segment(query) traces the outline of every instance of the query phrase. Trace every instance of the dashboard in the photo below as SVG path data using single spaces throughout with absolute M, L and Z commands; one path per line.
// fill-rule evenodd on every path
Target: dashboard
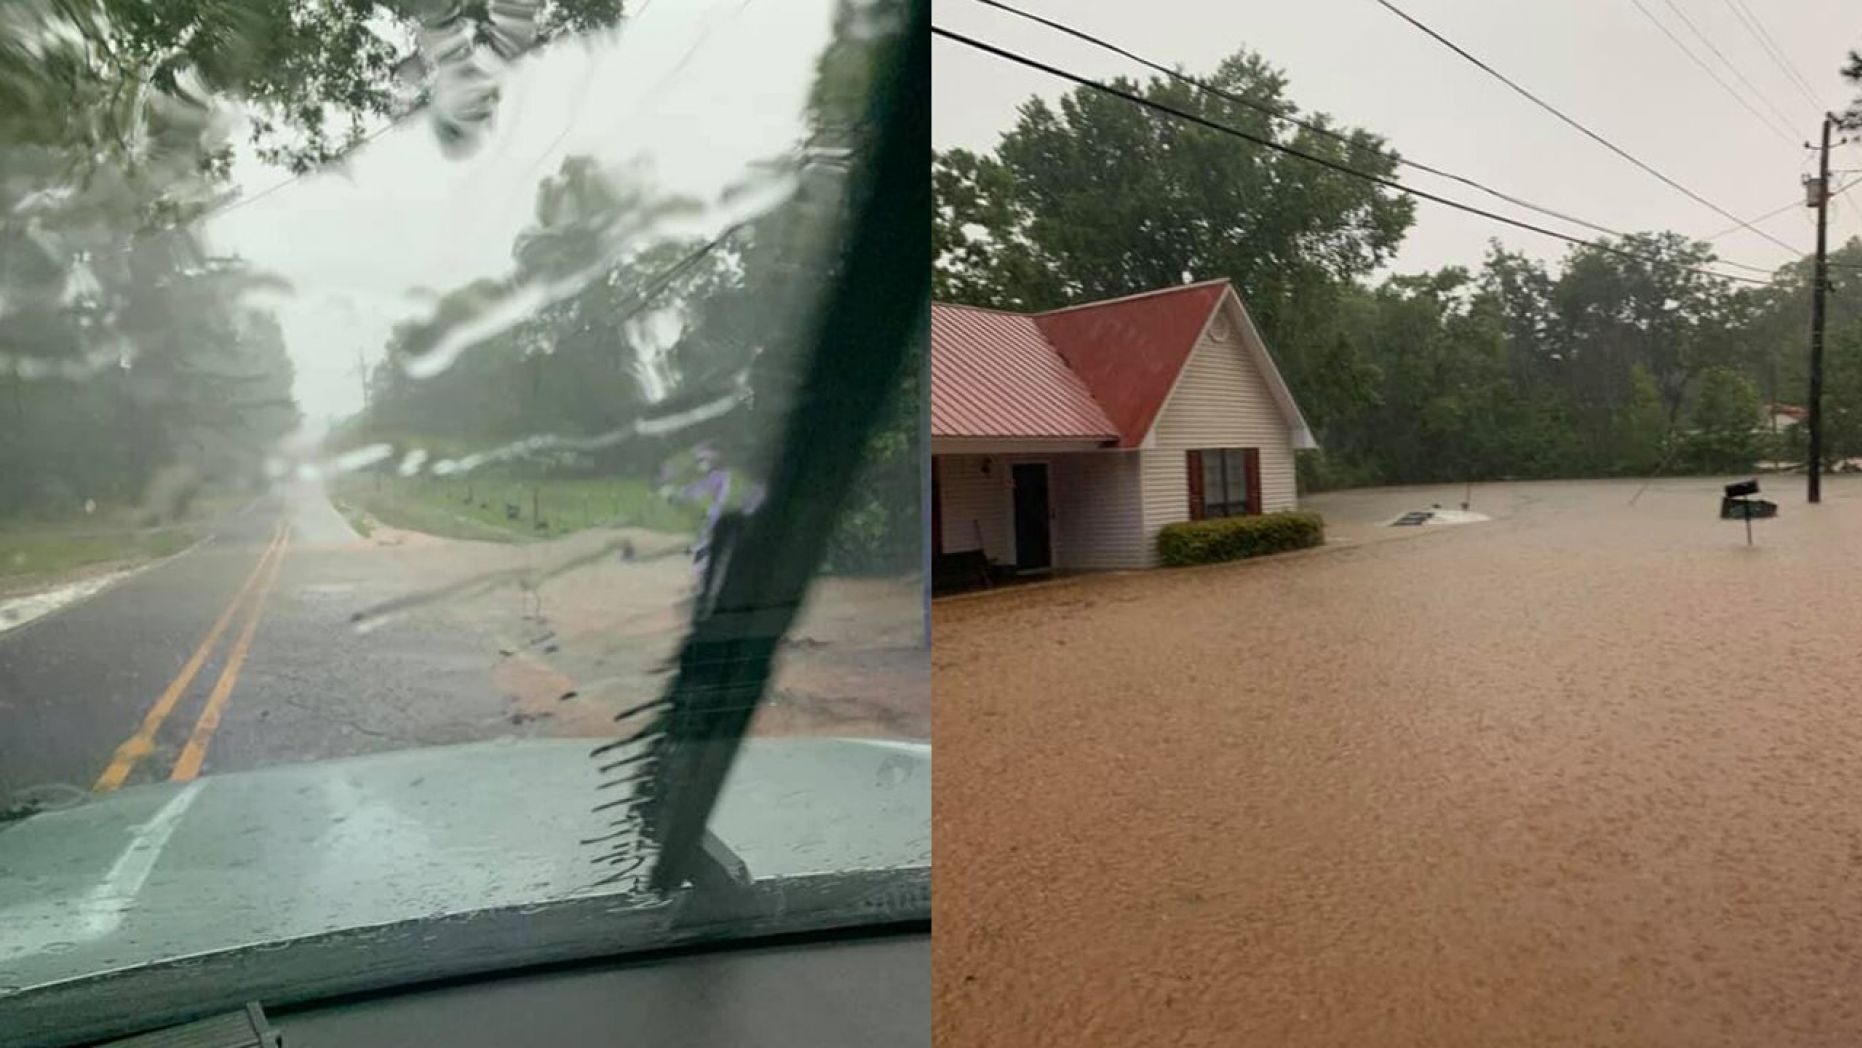
M 266 1012 L 287 1048 L 376 1048 L 445 1045 L 449 1048 L 509 1048 L 514 1045 L 560 1046 L 649 1045 L 661 1048 L 814 1048 L 929 1045 L 930 1041 L 930 932 L 922 928 L 904 932 L 694 949 L 543 970 Z

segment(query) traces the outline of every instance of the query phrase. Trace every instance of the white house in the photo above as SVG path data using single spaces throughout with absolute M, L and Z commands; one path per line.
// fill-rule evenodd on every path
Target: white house
M 1193 284 L 1037 314 L 1021 314 L 944 304 L 932 305 L 933 545 L 940 558 L 980 550 L 994 565 L 1019 570 L 1140 568 L 1154 565 L 1156 533 L 1169 522 L 1296 508 L 1294 450 L 1317 446 L 1239 296 L 1225 279 Z
M 1774 403 L 1765 408 L 1764 422 L 1771 432 L 1782 433 L 1805 422 L 1808 413 L 1806 408 L 1788 404 Z

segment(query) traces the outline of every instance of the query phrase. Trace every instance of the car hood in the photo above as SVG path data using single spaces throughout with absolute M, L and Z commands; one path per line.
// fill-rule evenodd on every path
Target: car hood
M 35 815 L 0 831 L 0 1033 L 10 1008 L 48 988 L 222 952 L 271 949 L 360 929 L 452 925 L 464 914 L 529 914 L 539 919 L 511 925 L 532 937 L 548 910 L 625 916 L 602 941 L 610 952 L 671 942 L 680 900 L 600 886 L 602 849 L 584 842 L 613 832 L 588 740 L 506 740 L 326 761 L 124 790 L 72 808 Z M 772 916 L 801 916 L 810 906 L 837 910 L 836 919 L 927 919 L 930 854 L 930 746 L 863 739 L 749 739 L 741 749 L 709 825 L 747 870 L 749 885 L 787 900 L 738 913 L 747 928 L 782 930 Z M 510 954 L 519 962 L 577 952 L 540 942 L 535 952 Z M 857 885 L 855 895 L 818 892 L 822 883 Z

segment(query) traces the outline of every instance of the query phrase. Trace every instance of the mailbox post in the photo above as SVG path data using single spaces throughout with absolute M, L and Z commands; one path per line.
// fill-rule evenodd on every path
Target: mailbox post
M 1756 519 L 1768 519 L 1776 516 L 1778 506 L 1771 501 L 1750 498 L 1759 492 L 1759 481 L 1755 478 L 1725 486 L 1720 511 L 1720 519 L 1725 520 L 1739 519 L 1745 522 L 1748 545 L 1752 545 L 1751 520 Z

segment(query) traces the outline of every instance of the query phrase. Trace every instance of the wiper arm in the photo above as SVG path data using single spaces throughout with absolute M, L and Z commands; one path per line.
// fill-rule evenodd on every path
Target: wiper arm
M 282 1048 L 282 1036 L 269 1022 L 259 1004 L 253 1001 L 242 1009 L 105 1043 L 97 1048 Z
M 707 825 L 721 787 L 766 690 L 777 646 L 792 624 L 862 460 L 863 449 L 911 354 L 927 344 L 930 255 L 926 216 L 931 210 L 928 170 L 929 110 L 928 3 L 917 0 L 877 66 L 868 119 L 880 130 L 875 147 L 854 173 L 856 215 L 836 263 L 839 276 L 815 335 L 815 346 L 784 429 L 764 502 L 753 515 L 730 518 L 729 533 L 716 536 L 717 580 L 694 604 L 694 619 L 655 719 L 636 739 L 648 747 L 635 809 L 653 862 L 647 884 L 658 892 L 716 879 L 701 864 Z M 634 862 L 638 856 L 617 850 L 609 859 Z M 597 757 L 624 743 L 597 748 Z

